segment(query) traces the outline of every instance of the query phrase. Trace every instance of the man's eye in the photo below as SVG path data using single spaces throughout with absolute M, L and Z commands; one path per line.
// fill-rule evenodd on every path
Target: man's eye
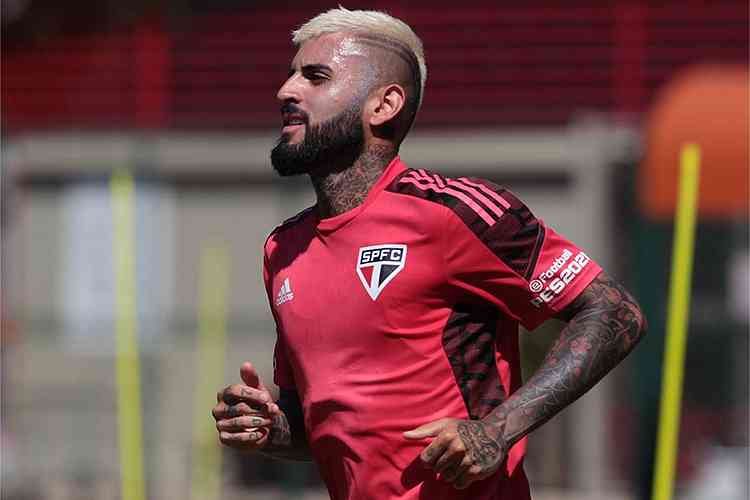
M 327 79 L 326 75 L 324 74 L 318 73 L 314 73 L 309 75 L 307 77 L 310 81 L 321 82 Z

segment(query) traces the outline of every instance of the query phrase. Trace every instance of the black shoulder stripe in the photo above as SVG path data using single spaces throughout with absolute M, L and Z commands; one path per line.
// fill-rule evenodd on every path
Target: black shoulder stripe
M 499 258 L 521 276 L 525 277 L 533 269 L 543 237 L 542 226 L 526 206 L 514 195 L 504 188 L 484 179 L 468 178 L 451 179 L 422 169 L 416 170 L 410 169 L 393 181 L 387 189 L 392 192 L 413 196 L 440 204 L 448 208 Z
M 545 230 L 543 225 L 537 223 L 538 230 L 537 239 L 530 257 L 528 260 L 527 268 L 524 276 L 527 281 L 531 279 L 533 271 L 536 266 L 537 259 L 538 259 L 541 248 L 545 238 Z

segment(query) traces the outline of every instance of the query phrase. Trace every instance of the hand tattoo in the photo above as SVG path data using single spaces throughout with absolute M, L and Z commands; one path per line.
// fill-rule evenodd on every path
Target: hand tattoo
M 295 390 L 280 389 L 280 399 L 276 402 L 281 410 L 281 414 L 274 415 L 268 443 L 263 449 L 263 453 L 275 458 L 287 459 L 301 461 L 311 461 L 312 455 L 308 445 L 304 425 L 304 418 L 301 403 Z
M 501 447 L 499 443 L 488 434 L 485 428 L 486 424 L 480 422 L 468 420 L 458 421 L 457 428 L 457 432 L 465 446 L 468 454 L 472 457 L 474 463 L 482 467 L 483 470 L 487 470 L 495 465 L 504 458 L 505 452 Z
M 291 434 L 288 421 L 285 415 L 278 415 L 273 418 L 273 422 L 269 436 L 269 445 L 276 447 L 289 447 L 291 444 Z

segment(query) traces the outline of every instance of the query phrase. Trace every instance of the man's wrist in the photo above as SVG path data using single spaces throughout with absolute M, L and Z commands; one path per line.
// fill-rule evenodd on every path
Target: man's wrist
M 273 423 L 270 429 L 267 442 L 260 451 L 267 456 L 278 459 L 286 459 L 300 461 L 310 461 L 312 457 L 306 443 L 295 442 L 292 436 L 288 420 L 284 412 L 273 417 Z
M 283 412 L 273 417 L 272 425 L 269 432 L 268 441 L 266 448 L 273 448 L 282 449 L 291 447 L 292 442 L 291 437 L 291 433 L 288 421 L 285 414 Z
M 517 432 L 514 434 L 508 424 L 512 409 L 507 407 L 506 402 L 498 406 L 492 412 L 482 419 L 482 422 L 486 424 L 491 435 L 498 445 L 507 450 L 523 437 L 523 434 Z

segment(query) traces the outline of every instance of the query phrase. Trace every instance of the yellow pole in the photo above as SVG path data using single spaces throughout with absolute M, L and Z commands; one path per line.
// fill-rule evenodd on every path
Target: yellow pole
M 681 151 L 679 189 L 677 202 L 670 289 L 666 335 L 667 333 L 663 364 L 661 407 L 657 443 L 656 461 L 653 485 L 653 500 L 671 500 L 673 495 L 676 457 L 677 456 L 685 354 L 691 285 L 700 163 L 700 148 L 694 144 L 686 144 Z
M 139 351 L 137 331 L 134 226 L 134 188 L 132 176 L 126 170 L 118 170 L 113 175 L 110 182 L 113 216 L 113 248 L 116 285 L 116 374 L 121 494 L 122 500 L 144 500 L 144 489 L 141 408 Z
M 229 278 L 229 261 L 224 247 L 216 246 L 205 249 L 201 256 L 199 280 L 200 286 L 199 333 L 196 354 L 196 381 L 194 397 L 192 452 L 191 495 L 192 500 L 217 500 L 221 492 L 221 451 L 219 447 L 215 426 L 209 412 L 210 408 L 216 403 L 215 394 L 224 379 L 224 364 L 226 348 L 226 300 Z

